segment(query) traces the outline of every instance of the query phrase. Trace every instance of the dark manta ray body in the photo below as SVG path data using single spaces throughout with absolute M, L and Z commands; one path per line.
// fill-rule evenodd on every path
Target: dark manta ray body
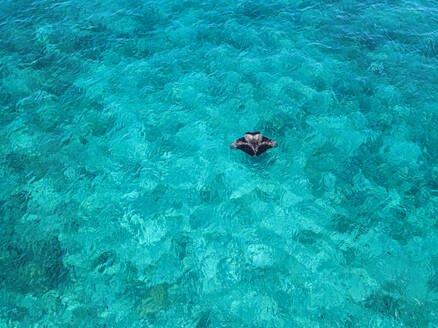
M 239 149 L 247 153 L 252 156 L 257 156 L 261 154 L 267 150 L 273 147 L 277 147 L 277 143 L 274 141 L 261 135 L 260 132 L 246 132 L 244 136 L 238 139 L 231 144 L 231 149 Z

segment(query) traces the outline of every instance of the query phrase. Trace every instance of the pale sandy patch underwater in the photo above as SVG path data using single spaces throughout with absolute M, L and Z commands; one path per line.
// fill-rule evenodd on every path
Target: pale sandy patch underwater
M 0 3 L 0 211 L 0 327 L 438 327 L 438 100 L 438 7 L 434 1 L 227 1 L 106 1 L 4 1 Z M 259 131 L 277 141 L 279 146 L 254 159 L 243 153 L 229 150 L 230 143 L 247 131 Z

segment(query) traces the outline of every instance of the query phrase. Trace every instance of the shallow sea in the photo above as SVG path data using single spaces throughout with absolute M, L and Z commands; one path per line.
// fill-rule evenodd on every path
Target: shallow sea
M 54 1 L 0 0 L 0 327 L 341 327 L 438 327 L 438 3 L 426 0 L 333 0 L 329 1 L 251 0 Z M 255 158 L 228 146 L 245 132 L 255 130 L 277 141 L 279 146 Z

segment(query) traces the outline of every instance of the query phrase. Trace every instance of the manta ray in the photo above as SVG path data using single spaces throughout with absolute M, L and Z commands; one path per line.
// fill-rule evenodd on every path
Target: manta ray
M 277 143 L 275 141 L 265 137 L 258 132 L 246 132 L 244 136 L 238 139 L 231 144 L 231 149 L 239 149 L 247 153 L 253 157 L 257 156 L 261 154 L 267 150 L 273 147 L 277 147 Z

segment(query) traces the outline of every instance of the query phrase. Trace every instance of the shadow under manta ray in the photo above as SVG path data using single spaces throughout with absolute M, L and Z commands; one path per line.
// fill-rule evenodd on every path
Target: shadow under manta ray
M 239 149 L 247 153 L 253 157 L 257 156 L 261 154 L 267 150 L 273 147 L 277 147 L 277 143 L 271 139 L 267 138 L 262 135 L 258 132 L 246 132 L 244 136 L 238 139 L 231 144 L 231 149 Z

